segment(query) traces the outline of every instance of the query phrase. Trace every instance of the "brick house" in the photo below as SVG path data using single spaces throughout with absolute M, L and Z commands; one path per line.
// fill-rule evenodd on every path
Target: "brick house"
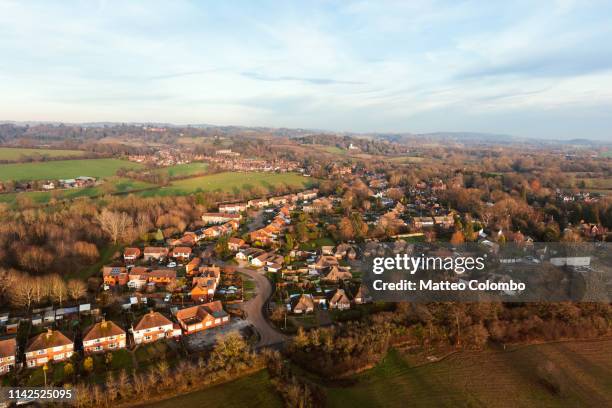
M 126 332 L 113 322 L 111 321 L 102 320 L 102 321 L 95 324 L 85 331 L 86 333 L 83 338 L 83 345 L 85 353 L 92 353 L 110 351 L 125 348 L 126 346 Z
M 27 367 L 33 367 L 42 366 L 51 361 L 61 361 L 70 358 L 74 351 L 74 342 L 59 331 L 48 329 L 47 331 L 38 335 L 31 340 L 26 348 L 25 353 L 26 363 Z
M 225 223 L 229 221 L 238 221 L 242 218 L 240 214 L 234 213 L 224 213 L 218 212 L 220 213 L 204 213 L 202 216 L 202 221 L 208 224 L 221 224 Z
M 141 255 L 141 251 L 139 248 L 131 247 L 127 247 L 129 248 L 125 248 L 123 257 L 126 262 L 130 262 L 132 263 L 136 261 Z
M 246 244 L 244 240 L 240 238 L 233 237 L 228 240 L 228 246 L 231 251 L 236 252 Z
M 0 375 L 4 375 L 13 369 L 15 365 L 16 347 L 16 338 L 13 338 L 8 339 L 4 340 L 0 340 Z
M 220 301 L 215 301 L 209 303 L 188 308 L 180 310 L 177 312 L 176 316 L 185 334 L 190 334 L 215 327 L 225 324 L 229 322 L 229 316 L 223 309 Z
M 142 317 L 132 330 L 134 341 L 137 344 L 154 342 L 161 339 L 174 337 L 175 333 L 173 323 L 167 318 L 158 312 L 151 311 Z
M 167 257 L 169 252 L 168 248 L 162 247 L 145 247 L 144 250 L 144 259 L 147 260 L 155 259 L 159 260 L 159 259 Z
M 102 272 L 104 284 L 109 286 L 120 285 L 124 285 L 128 283 L 129 277 L 127 271 L 125 267 L 104 266 Z
M 174 258 L 183 260 L 187 260 L 191 257 L 192 251 L 192 249 L 188 247 L 182 246 L 180 247 L 175 247 L 172 251 L 171 256 Z
M 220 204 L 219 207 L 219 212 L 224 213 L 237 213 L 241 212 L 246 211 L 247 207 L 247 203 L 233 203 L 229 204 Z

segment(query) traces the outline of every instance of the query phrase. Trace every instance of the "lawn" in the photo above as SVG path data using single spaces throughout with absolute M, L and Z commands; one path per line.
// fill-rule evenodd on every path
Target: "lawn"
M 80 176 L 87 176 L 99 178 L 114 176 L 119 168 L 141 168 L 143 164 L 117 159 L 85 159 L 83 160 L 63 160 L 46 162 L 24 163 L 4 164 L 0 165 L 0 181 L 12 180 L 16 181 L 31 180 L 65 179 Z
M 73 199 L 81 197 L 90 197 L 104 195 L 106 187 L 98 186 L 92 187 L 50 191 L 30 192 L 5 194 L 0 194 L 0 203 L 5 202 L 10 204 L 14 203 L 18 195 L 29 197 L 34 203 L 43 204 L 48 202 L 52 197 L 60 200 L 69 199 Z M 154 184 L 123 178 L 114 178 L 105 182 L 113 185 L 112 192 L 121 193 L 126 193 L 132 191 L 155 187 Z
M 170 178 L 177 177 L 183 177 L 201 174 L 206 172 L 209 164 L 198 162 L 191 163 L 183 164 L 161 168 L 155 169 L 154 172 L 160 174 L 167 174 Z
M 402 407 L 408 404 L 412 406 L 482 406 L 500 407 L 529 406 L 610 406 L 612 402 L 612 339 L 593 342 L 569 342 L 528 346 L 509 351 L 459 352 L 439 362 L 415 367 L 411 366 L 408 359 L 397 351 L 391 351 L 380 365 L 354 378 L 356 382 L 349 387 L 327 387 L 327 402 L 330 407 L 358 406 L 363 407 Z M 561 391 L 557 394 L 545 386 L 538 375 L 538 367 L 549 360 L 558 368 Z
M 75 150 L 45 149 L 23 148 L 0 147 L 0 160 L 4 160 L 15 161 L 27 158 L 47 157 L 51 158 L 58 157 L 76 157 L 81 156 L 85 153 L 83 151 Z
M 214 408 L 271 407 L 283 407 L 282 401 L 274 389 L 270 381 L 267 371 L 263 370 L 251 375 L 246 376 L 231 382 L 215 386 L 151 404 L 142 405 L 141 408 L 173 408 L 177 407 L 186 408 L 197 408 L 201 407 Z
M 192 178 L 175 181 L 170 186 L 161 188 L 159 190 L 143 192 L 143 196 L 158 195 L 183 195 L 203 191 L 221 191 L 230 192 L 237 194 L 242 190 L 247 190 L 257 187 L 261 187 L 271 192 L 274 187 L 280 184 L 284 184 L 293 187 L 305 187 L 312 183 L 312 179 L 306 178 L 296 173 L 274 173 L 252 172 L 243 173 L 239 172 L 224 172 L 215 174 Z

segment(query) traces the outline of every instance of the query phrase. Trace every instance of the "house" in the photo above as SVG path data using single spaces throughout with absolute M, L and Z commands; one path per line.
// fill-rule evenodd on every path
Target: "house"
M 213 265 L 212 266 L 208 266 L 202 267 L 199 268 L 199 273 L 200 277 L 209 277 L 214 278 L 217 284 L 220 282 L 221 268 L 221 267 Z
M 125 348 L 126 346 L 126 332 L 113 322 L 111 321 L 103 320 L 100 322 L 96 323 L 86 330 L 83 339 L 83 347 L 85 353 L 92 353 L 110 351 Z
M 247 203 L 248 207 L 263 208 L 269 205 L 269 203 L 267 199 L 263 198 L 261 199 L 257 199 L 249 200 Z
M 197 257 L 191 259 L 189 263 L 186 266 L 186 273 L 187 275 L 191 275 L 196 271 L 199 266 L 201 262 L 201 258 Z
M 60 331 L 49 329 L 48 330 L 34 337 L 27 346 L 25 351 L 26 367 L 33 367 L 42 366 L 52 361 L 61 361 L 70 358 L 74 351 L 74 343 Z
M 110 286 L 119 285 L 123 285 L 127 284 L 128 280 L 128 275 L 127 271 L 125 267 L 109 266 L 104 266 L 102 271 L 103 279 L 104 284 Z
M 171 255 L 171 257 L 178 259 L 184 260 L 188 260 L 191 256 L 193 250 L 189 247 L 181 246 L 180 247 L 176 247 L 172 250 Z
M 414 217 L 412 220 L 412 224 L 415 229 L 419 229 L 433 227 L 434 225 L 434 219 L 431 217 Z
M 222 325 L 229 322 L 229 316 L 223 309 L 220 300 L 180 310 L 176 314 L 179 324 L 183 330 L 184 334 L 190 334 Z
M 167 284 L 176 281 L 176 271 L 172 269 L 158 269 L 146 273 L 140 276 L 148 281 L 146 282 L 152 282 L 156 284 Z
M 451 215 L 448 215 L 444 216 L 437 216 L 433 217 L 434 219 L 435 225 L 439 226 L 439 227 L 447 229 L 453 227 L 454 225 L 454 219 Z
M 326 198 L 327 197 L 323 197 L 314 200 L 310 205 L 303 205 L 303 211 L 307 213 L 313 213 L 328 212 L 332 210 L 333 204 L 330 199 Z
M 368 292 L 368 290 L 366 286 L 362 284 L 359 288 L 357 292 L 354 297 L 354 302 L 357 304 L 363 304 L 368 303 L 372 301 L 372 299 Z
M 303 294 L 298 297 L 294 298 L 291 304 L 291 311 L 296 314 L 302 314 L 312 312 L 314 311 L 314 302 L 311 295 L 307 294 Z
M 298 192 L 296 197 L 300 200 L 310 200 L 315 199 L 318 195 L 318 190 L 316 189 L 312 189 L 310 190 L 306 190 L 302 192 Z
M 15 337 L 3 340 L 0 340 L 0 375 L 5 374 L 12 370 L 15 366 L 16 348 L 17 348 L 16 341 Z
M 214 296 L 218 281 L 212 276 L 205 276 L 201 277 L 195 277 L 192 283 L 193 287 L 190 293 L 191 297 L 194 302 L 207 302 L 211 300 Z
M 328 273 L 324 276 L 323 280 L 327 281 L 336 282 L 343 280 L 352 279 L 352 273 L 344 267 L 333 266 Z
M 242 217 L 240 214 L 234 213 L 223 213 L 219 212 L 217 213 L 204 213 L 201 218 L 205 223 L 210 224 L 221 224 L 225 223 L 229 221 L 240 221 Z
M 219 212 L 222 213 L 238 213 L 243 212 L 247 210 L 247 203 L 232 203 L 230 204 L 220 204 L 219 207 Z
M 274 237 L 264 228 L 257 230 L 249 233 L 249 238 L 252 243 L 260 242 L 262 244 L 266 245 L 270 244 L 274 242 Z
M 337 289 L 329 301 L 329 309 L 336 309 L 343 310 L 348 309 L 352 306 L 350 300 L 343 289 Z
M 317 259 L 315 263 L 310 267 L 313 269 L 322 270 L 328 268 L 340 266 L 339 265 L 338 259 L 334 256 L 330 255 L 320 255 Z
M 239 238 L 233 237 L 228 240 L 228 246 L 231 251 L 236 252 L 246 244 L 244 240 Z
M 173 323 L 167 318 L 158 312 L 151 311 L 143 316 L 132 330 L 134 341 L 137 344 L 154 342 L 161 339 L 173 337 L 175 335 Z
M 132 247 L 127 247 L 129 248 L 125 248 L 123 257 L 126 262 L 134 263 L 140 256 L 142 251 L 138 248 Z
M 286 204 L 289 200 L 287 196 L 279 196 L 277 197 L 272 197 L 268 200 L 270 205 L 274 205 L 274 206 Z
M 168 252 L 169 252 L 168 248 L 164 247 L 145 247 L 144 250 L 144 259 L 147 261 L 153 259 L 159 260 L 168 256 Z

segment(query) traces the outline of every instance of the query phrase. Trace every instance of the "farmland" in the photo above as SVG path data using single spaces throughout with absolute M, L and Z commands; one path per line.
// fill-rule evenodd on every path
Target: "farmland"
M 194 162 L 194 163 L 181 164 L 173 166 L 161 168 L 154 170 L 155 173 L 161 174 L 165 174 L 172 178 L 175 177 L 184 177 L 201 174 L 205 172 L 208 167 L 207 163 Z
M 380 365 L 354 378 L 355 383 L 345 387 L 327 387 L 328 407 L 354 406 L 369 407 L 379 406 L 392 407 L 404 407 L 409 400 L 411 406 L 496 406 L 500 407 L 529 406 L 609 406 L 612 402 L 612 355 L 609 351 L 612 346 L 612 340 L 564 342 L 527 346 L 508 351 L 466 351 L 454 354 L 439 362 L 417 366 L 411 365 L 409 357 L 397 351 L 391 351 Z M 545 362 L 551 362 L 558 372 L 559 392 L 554 392 L 544 384 L 538 372 Z
M 26 163 L 4 164 L 0 165 L 0 181 L 4 181 L 11 180 L 16 181 L 58 179 L 73 178 L 79 176 L 87 176 L 99 178 L 107 177 L 115 175 L 116 171 L 121 168 L 128 168 L 133 169 L 142 167 L 142 164 L 116 159 L 87 159 L 83 160 L 63 160 L 46 162 Z
M 212 408 L 218 407 L 229 408 L 236 408 L 252 406 L 269 407 L 282 407 L 283 405 L 280 398 L 276 393 L 271 384 L 267 373 L 265 370 L 228 383 L 212 387 L 186 394 L 173 398 L 141 406 L 141 408 L 173 408 L 177 407 L 192 408 L 204 406 Z
M 173 182 L 170 186 L 151 191 L 144 192 L 143 195 L 184 195 L 201 191 L 221 191 L 237 193 L 243 190 L 247 190 L 255 188 L 262 188 L 268 191 L 272 191 L 274 187 L 283 184 L 292 187 L 304 187 L 309 184 L 312 180 L 295 173 L 268 173 L 250 172 L 246 173 L 230 172 L 221 173 L 180 180 Z
M 23 197 L 27 197 L 35 203 L 42 204 L 49 202 L 52 197 L 59 200 L 68 199 L 73 199 L 81 197 L 90 197 L 102 195 L 109 192 L 122 193 L 154 187 L 155 185 L 149 183 L 123 178 L 114 178 L 105 182 L 110 184 L 113 187 L 103 186 L 90 187 L 84 188 L 49 191 L 29 192 L 4 194 L 0 194 L 0 203 L 4 202 L 11 204 L 15 202 L 18 194 Z
M 58 157 L 78 157 L 83 155 L 84 151 L 74 150 L 46 149 L 17 148 L 0 147 L 0 160 L 17 161 L 26 158 L 32 158 L 47 157 L 51 158 Z

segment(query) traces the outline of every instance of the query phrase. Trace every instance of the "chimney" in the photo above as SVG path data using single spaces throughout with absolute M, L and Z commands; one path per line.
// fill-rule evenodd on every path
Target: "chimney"
M 50 339 L 53 334 L 53 332 L 51 328 L 47 328 L 46 338 L 49 339 Z

